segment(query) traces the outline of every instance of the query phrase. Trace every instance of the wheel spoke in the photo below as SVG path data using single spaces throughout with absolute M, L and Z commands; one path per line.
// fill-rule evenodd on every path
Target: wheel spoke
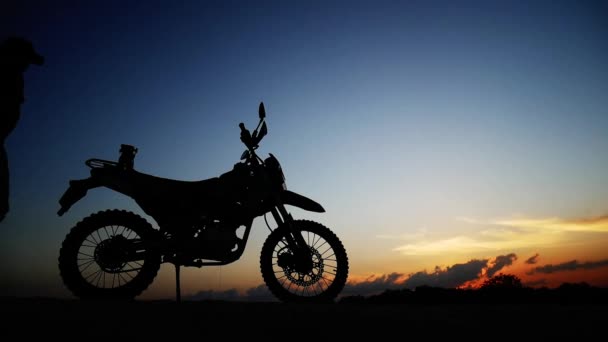
M 328 281 L 331 283 L 333 283 L 334 279 L 329 279 L 323 276 L 321 276 L 321 280 L 322 278 L 326 283 L 326 285 Z M 329 288 L 329 285 L 328 286 Z
M 137 274 L 133 275 L 132 276 L 133 271 L 129 270 L 128 271 L 122 272 L 119 273 L 124 274 L 130 278 L 129 281 L 133 279 L 134 279 Z
M 119 278 L 123 280 L 125 285 L 127 283 L 130 281 L 128 280 L 123 277 L 123 273 L 117 273 Z
M 134 280 L 142 270 L 145 264 L 145 260 L 136 260 L 120 263 L 108 260 L 109 264 L 103 260 L 106 246 L 104 246 L 104 252 L 98 250 L 102 244 L 113 244 L 110 240 L 119 235 L 128 240 L 140 239 L 136 231 L 127 227 L 120 225 L 106 225 L 104 226 L 99 226 L 83 239 L 75 259 L 78 271 L 83 279 L 88 283 L 98 288 L 113 288 L 122 286 Z
M 86 267 L 84 269 L 80 270 L 80 273 L 83 274 L 83 272 L 87 270 L 91 265 L 95 264 L 94 260 L 92 260 L 92 261 L 88 263 Z M 82 266 L 81 264 L 80 266 Z
M 336 272 L 338 268 L 338 267 L 333 265 L 329 265 L 325 264 L 323 268 L 323 272 L 328 271 L 332 271 Z
M 81 266 L 87 265 L 87 266 L 95 262 L 94 258 L 89 260 L 82 263 L 78 264 L 78 267 L 83 267 Z M 79 261 L 85 260 L 83 259 L 79 259 Z
M 327 280 L 325 277 L 321 276 L 321 279 L 325 284 L 329 289 L 329 287 L 331 284 L 330 282 L 328 285 Z M 332 282 L 333 284 L 333 281 Z
M 276 247 L 279 247 L 279 251 L 280 250 L 288 246 L 288 243 L 286 241 L 282 240 L 278 242 Z
M 305 256 L 308 260 L 299 260 L 300 256 L 291 251 L 291 244 L 286 241 L 291 238 L 285 229 L 282 234 L 272 236 L 272 245 L 263 250 L 262 271 L 266 276 L 270 274 L 276 286 L 290 296 L 313 299 L 329 294 L 328 291 L 342 283 L 343 273 L 338 274 L 338 263 L 342 268 L 342 260 L 339 256 L 342 252 L 341 246 L 335 244 L 335 238 L 322 227 L 304 224 L 300 227 L 298 222 L 296 226 L 298 233 L 294 236 L 307 245 L 309 255 Z M 301 267 L 306 267 L 307 262 L 310 269 L 303 273 Z M 267 283 L 273 292 L 273 284 Z M 285 268 L 281 267 L 284 263 L 288 264 Z
M 313 240 L 313 242 L 312 247 L 315 248 L 316 248 L 316 244 L 320 242 L 322 238 L 320 236 L 316 235 Z
M 313 284 L 310 286 L 313 293 L 313 295 L 317 296 L 315 295 L 317 295 L 317 291 L 316 291 L 315 287 L 317 283 Z
M 99 234 L 100 229 L 96 230 L 95 233 L 97 233 L 98 238 L 99 236 L 99 241 L 102 242 L 100 241 L 104 241 L 104 239 L 102 239 L 100 233 Z
M 101 273 L 100 271 L 97 278 L 96 276 L 97 281 L 96 282 L 96 286 L 99 287 L 99 285 L 98 285 L 102 279 L 103 275 L 104 277 L 105 272 L 101 271 Z
M 85 278 L 88 282 L 91 279 L 96 279 L 97 275 L 101 272 L 102 272 L 101 268 L 100 270 L 98 270 L 92 273 L 85 277 L 87 278 Z
M 78 252 L 78 254 L 84 255 L 90 258 L 94 258 L 94 256 L 92 255 L 87 254 L 82 252 Z
M 105 225 L 103 228 L 105 232 L 107 237 L 109 238 L 113 237 L 108 233 L 107 228 Z
M 84 245 L 84 241 L 89 242 L 90 243 L 93 245 L 91 247 L 95 248 L 98 244 L 96 241 L 92 241 L 87 238 L 85 238 L 85 240 L 83 241 L 83 245 Z
M 99 243 L 95 237 L 93 233 L 92 233 L 86 238 L 84 239 L 86 240 L 93 243 L 93 244 L 98 245 Z M 88 240 L 89 236 L 93 241 Z
M 129 233 L 126 237 L 126 239 L 129 239 L 130 238 L 132 233 L 133 233 L 133 230 L 129 230 Z
M 315 285 L 319 290 L 320 293 L 323 293 L 326 289 L 323 288 L 323 283 L 320 281 L 319 281 L 315 283 Z
M 131 268 L 127 269 L 124 269 L 120 271 L 116 272 L 118 273 L 122 273 L 133 272 L 141 270 L 141 267 L 137 268 L 138 267 L 132 267 L 134 266 L 130 264 L 132 263 L 128 263 L 128 264 L 124 266 L 128 266 L 127 265 Z
M 314 248 L 317 250 L 317 251 L 326 244 L 329 242 L 325 241 L 323 243 L 317 247 Z
M 336 256 L 336 252 L 334 252 L 334 250 L 330 247 L 329 249 L 322 253 L 320 253 L 324 260 L 333 257 L 331 256 Z M 331 251 L 332 253 L 326 257 L 323 257 L 328 251 Z
M 322 292 L 326 291 L 329 287 L 329 283 L 328 285 L 327 282 L 322 276 L 319 282 L 318 281 L 319 286 L 322 290 Z M 325 289 L 323 289 L 323 284 L 325 284 Z

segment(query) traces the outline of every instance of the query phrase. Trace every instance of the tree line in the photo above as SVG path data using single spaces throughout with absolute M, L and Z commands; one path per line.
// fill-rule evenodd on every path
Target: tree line
M 339 303 L 379 303 L 394 304 L 398 303 L 411 304 L 549 304 L 608 304 L 608 288 L 592 286 L 585 282 L 573 283 L 563 283 L 555 288 L 542 287 L 538 288 L 524 286 L 519 278 L 515 275 L 502 273 L 489 278 L 478 288 L 445 288 L 422 285 L 412 289 L 407 288 L 386 290 L 378 294 L 366 296 L 357 295 L 340 297 Z

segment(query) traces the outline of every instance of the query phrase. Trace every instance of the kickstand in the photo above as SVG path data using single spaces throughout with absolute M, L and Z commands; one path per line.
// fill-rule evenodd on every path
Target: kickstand
M 176 300 L 179 304 L 181 302 L 181 298 L 180 279 L 180 264 L 175 262 L 176 285 Z

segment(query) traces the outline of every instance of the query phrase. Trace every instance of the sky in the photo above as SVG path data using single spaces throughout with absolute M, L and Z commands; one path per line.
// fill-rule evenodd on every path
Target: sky
M 263 156 L 272 153 L 281 161 L 289 189 L 321 202 L 327 212 L 315 214 L 290 206 L 293 217 L 318 221 L 334 231 L 346 247 L 350 265 L 349 280 L 343 294 L 369 294 L 379 290 L 427 284 L 448 287 L 471 287 L 498 273 L 515 274 L 526 285 L 555 287 L 564 282 L 585 282 L 597 286 L 608 286 L 608 101 L 608 4 L 600 1 L 52 1 L 7 1 L 1 5 L 0 34 L 27 36 L 45 59 L 45 66 L 31 66 L 25 74 L 26 96 L 19 125 L 6 142 L 11 172 L 11 212 L 0 225 L 1 295 L 71 297 L 58 274 L 57 257 L 64 237 L 78 221 L 97 211 L 116 208 L 137 212 L 158 227 L 131 199 L 106 189 L 94 189 L 62 217 L 57 216 L 58 201 L 70 180 L 89 177 L 84 161 L 90 158 L 117 160 L 120 143 L 137 146 L 136 170 L 165 178 L 198 180 L 215 177 L 231 169 L 243 151 L 238 124 L 257 125 L 257 106 L 264 101 L 269 132 L 258 151 Z M 265 293 L 259 269 L 259 252 L 268 232 L 262 218 L 257 218 L 242 259 L 223 267 L 187 268 L 182 272 L 182 294 L 194 298 L 217 296 L 240 298 Z M 164 263 L 155 281 L 140 298 L 171 298 L 175 295 L 173 266 Z

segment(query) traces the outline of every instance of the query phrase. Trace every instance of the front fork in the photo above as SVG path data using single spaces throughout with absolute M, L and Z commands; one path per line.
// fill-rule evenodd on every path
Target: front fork
M 294 252 L 298 254 L 303 253 L 308 253 L 309 249 L 307 244 L 302 235 L 295 227 L 293 223 L 293 218 L 282 203 L 280 203 L 271 209 L 271 213 L 276 222 L 279 227 L 285 225 L 289 232 L 285 237 L 289 246 Z

